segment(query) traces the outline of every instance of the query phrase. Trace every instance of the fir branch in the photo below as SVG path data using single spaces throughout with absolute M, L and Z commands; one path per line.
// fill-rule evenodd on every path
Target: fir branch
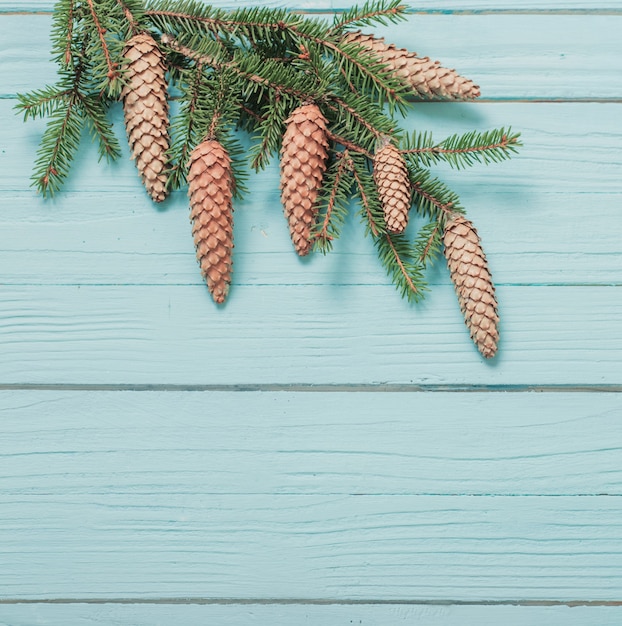
M 386 232 L 382 208 L 378 196 L 376 186 L 368 169 L 368 165 L 363 158 L 358 155 L 351 155 L 350 160 L 350 166 L 357 188 L 359 197 L 363 211 L 363 218 L 366 224 L 366 234 L 371 234 L 375 239 Z
M 325 103 L 329 108 L 335 112 L 339 112 L 339 108 L 356 124 L 361 126 L 376 140 L 380 139 L 384 133 L 368 120 L 364 112 L 357 110 L 357 108 L 348 102 L 346 98 L 331 94 L 326 99 L 330 101 Z M 345 122 L 351 129 L 353 125 L 352 122 Z M 332 104 L 334 102 L 336 106 Z
M 334 19 L 334 24 L 331 30 L 332 33 L 340 32 L 350 27 L 355 27 L 370 26 L 376 24 L 386 25 L 389 23 L 396 23 L 401 20 L 405 19 L 406 6 L 401 4 L 401 0 L 369 0 L 361 7 L 353 7 L 345 11 L 340 15 L 336 15 Z
M 43 196 L 52 195 L 60 188 L 68 173 L 69 166 L 77 151 L 84 120 L 79 107 L 79 99 L 71 94 L 61 101 L 61 105 L 51 113 L 38 150 L 32 177 L 33 184 Z
M 175 38 L 168 34 L 162 34 L 161 42 L 173 50 L 195 61 L 209 66 L 217 70 L 229 69 L 236 73 L 242 78 L 259 87 L 290 95 L 299 100 L 314 99 L 319 96 L 317 91 L 308 88 L 308 77 L 278 63 L 264 59 L 251 53 L 237 54 L 232 61 L 224 61 L 211 54 L 202 53 L 182 43 Z M 244 95 L 247 99 L 256 93 L 252 87 L 245 90 Z
M 373 154 L 369 151 L 355 143 L 346 139 L 343 137 L 334 133 L 329 130 L 327 133 L 329 139 L 335 143 L 341 145 L 349 150 L 359 153 L 364 155 L 370 159 L 373 159 Z
M 414 193 L 414 201 L 418 211 L 423 215 L 433 218 L 437 218 L 444 215 L 446 216 L 453 212 L 463 212 L 458 195 L 449 189 L 440 180 L 432 178 L 430 172 L 426 170 L 415 170 L 409 169 L 409 173 L 411 180 L 411 186 Z
M 86 0 L 87 2 L 92 21 L 95 27 L 107 68 L 106 77 L 109 83 L 108 87 L 112 93 L 118 92 L 121 87 L 121 76 L 119 64 L 112 59 L 112 55 L 105 37 L 106 33 L 106 29 L 102 26 L 94 4 L 94 0 Z
M 381 106 L 386 101 L 392 106 L 397 105 L 404 106 L 407 93 L 407 89 L 403 82 L 371 51 L 356 44 L 340 41 L 334 42 L 329 39 L 302 32 L 298 27 L 293 26 L 289 29 L 297 35 L 315 43 L 328 51 L 333 57 L 348 84 L 357 85 L 356 93 L 362 92 L 371 94 Z
M 171 165 L 167 185 L 169 190 L 177 190 L 186 179 L 189 155 L 194 146 L 200 141 L 200 137 L 195 137 L 195 128 L 196 124 L 195 115 L 200 95 L 200 87 L 203 76 L 203 66 L 199 63 L 192 72 L 194 78 L 184 83 L 186 90 L 182 94 L 182 103 L 180 112 L 171 125 L 171 133 L 173 138 L 169 152 Z
M 116 1 L 123 13 L 127 22 L 132 35 L 138 34 L 142 29 L 138 19 L 143 17 L 144 12 L 141 6 L 136 1 L 126 0 L 116 0 Z
M 419 232 L 415 245 L 416 256 L 423 267 L 426 267 L 435 261 L 439 254 L 442 247 L 442 234 L 446 220 L 442 214 L 438 219 L 431 222 L 423 226 Z
M 265 115 L 261 118 L 261 122 L 257 128 L 257 135 L 262 139 L 251 148 L 251 166 L 257 171 L 266 167 L 271 157 L 278 149 L 281 142 L 284 124 L 289 112 L 291 105 L 288 99 L 284 99 L 280 93 L 273 93 L 265 108 Z
M 121 150 L 120 145 L 114 133 L 112 125 L 108 120 L 106 116 L 106 106 L 103 100 L 96 94 L 83 95 L 78 93 L 82 109 L 85 116 L 85 120 L 91 127 L 93 134 L 98 142 L 99 158 L 105 158 L 108 160 L 113 160 L 121 157 Z
M 333 239 L 337 239 L 346 217 L 352 182 L 348 176 L 352 166 L 348 151 L 346 150 L 342 153 L 336 154 L 334 159 L 325 176 L 321 197 L 319 203 L 319 209 L 320 220 L 313 235 L 314 239 L 314 248 L 325 254 L 331 251 Z
M 54 7 L 51 30 L 52 54 L 52 59 L 60 65 L 64 69 L 70 69 L 73 61 L 74 37 L 74 21 L 76 20 L 74 4 L 75 0 L 58 0 Z
M 499 162 L 510 158 L 521 144 L 519 140 L 520 133 L 512 133 L 510 129 L 503 128 L 485 132 L 474 131 L 460 135 L 452 135 L 436 145 L 430 133 L 414 133 L 405 140 L 407 147 L 401 151 L 416 165 L 429 166 L 439 161 L 444 160 L 457 169 L 479 163 Z
M 423 269 L 417 257 L 417 253 L 402 234 L 396 234 L 384 233 L 375 239 L 375 243 L 381 262 L 401 295 L 411 301 L 419 301 L 423 296 L 427 288 L 423 275 Z
M 409 242 L 403 234 L 394 234 L 386 232 L 380 204 L 372 177 L 365 170 L 360 156 L 353 155 L 351 159 L 353 176 L 356 182 L 368 228 L 367 232 L 373 236 L 375 246 L 380 260 L 396 288 L 400 291 L 401 295 L 411 301 L 417 301 L 421 299 L 427 289 L 423 274 L 423 265 L 417 250 Z
M 180 28 L 190 34 L 197 34 L 197 25 L 203 25 L 211 33 L 220 33 L 242 37 L 253 46 L 256 42 L 274 40 L 275 35 L 287 38 L 283 41 L 293 49 L 299 49 L 312 43 L 320 47 L 324 53 L 332 57 L 347 81 L 357 84 L 361 90 L 373 96 L 380 105 L 385 101 L 403 108 L 408 90 L 401 80 L 369 50 L 355 44 L 340 41 L 339 37 L 331 37 L 325 25 L 318 21 L 305 19 L 282 10 L 250 9 L 240 9 L 232 12 L 225 18 L 222 12 L 211 12 L 208 7 L 196 6 L 195 2 L 189 2 L 186 10 L 151 9 L 144 12 L 160 29 L 169 33 L 175 32 L 180 33 Z
M 23 114 L 24 122 L 25 120 L 51 116 L 72 92 L 72 88 L 59 87 L 59 85 L 54 85 L 38 90 L 34 90 L 24 94 L 17 93 L 18 103 L 13 108 Z

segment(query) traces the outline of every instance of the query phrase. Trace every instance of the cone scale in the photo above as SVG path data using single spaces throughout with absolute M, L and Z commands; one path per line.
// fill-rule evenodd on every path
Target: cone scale
M 480 93 L 479 87 L 470 80 L 460 75 L 455 70 L 442 67 L 438 61 L 433 61 L 426 57 L 420 57 L 406 49 L 397 47 L 393 44 L 386 44 L 383 38 L 379 38 L 358 31 L 347 34 L 344 40 L 348 43 L 354 43 L 372 51 L 376 57 L 390 68 L 394 74 L 403 80 L 412 90 L 418 96 L 428 99 L 469 100 L 479 97 Z
M 166 184 L 167 180 L 167 151 L 169 147 L 167 85 L 165 78 L 165 70 L 164 56 L 152 36 L 144 32 L 131 38 L 125 46 L 124 55 L 128 62 L 126 72 L 126 83 L 122 91 L 125 124 L 132 157 L 135 162 L 146 190 L 155 202 L 162 202 L 167 196 Z
M 402 233 L 406 227 L 408 222 L 408 214 L 411 203 L 411 189 L 407 166 L 397 147 L 390 143 L 386 143 L 374 154 L 373 165 L 373 177 L 383 209 L 385 225 L 388 231 L 392 233 Z
M 328 154 L 327 121 L 316 104 L 303 104 L 294 110 L 286 122 L 287 126 L 283 137 L 280 161 L 280 180 L 281 198 L 293 245 L 298 255 L 305 256 L 310 252 L 313 244 L 312 234 L 318 212 L 316 204 L 326 168 Z
M 481 353 L 486 358 L 491 358 L 496 354 L 499 337 L 498 326 L 499 319 L 494 287 L 486 258 L 481 245 L 480 239 L 472 223 L 462 215 L 453 214 L 446 225 L 443 236 L 444 252 L 462 313 L 472 339 Z
M 230 157 L 224 147 L 217 140 L 209 139 L 199 144 L 192 152 L 189 161 L 188 184 L 188 193 L 190 200 L 190 216 L 197 259 L 211 295 L 216 303 L 224 303 L 229 291 L 231 280 L 233 240 L 233 182 Z

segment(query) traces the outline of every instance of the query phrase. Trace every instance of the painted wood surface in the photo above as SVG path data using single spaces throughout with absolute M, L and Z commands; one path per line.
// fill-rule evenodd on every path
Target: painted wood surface
M 354 214 L 331 255 L 300 262 L 292 251 L 278 206 L 276 166 L 258 177 L 253 197 L 236 205 L 235 277 L 229 304 L 220 310 L 211 303 L 194 261 L 183 191 L 158 208 L 149 203 L 128 160 L 102 167 L 86 142 L 67 186 L 53 201 L 41 201 L 29 188 L 30 169 L 43 124 L 24 124 L 12 113 L 16 93 L 54 80 L 48 50 L 51 0 L 0 1 L 0 361 L 0 624 L 284 624 L 406 624 L 611 625 L 622 623 L 622 448 L 621 151 L 622 2 L 553 1 L 539 2 L 421 0 L 406 23 L 381 30 L 388 39 L 441 60 L 481 83 L 484 102 L 418 105 L 405 125 L 429 127 L 437 136 L 510 124 L 523 135 L 525 146 L 512 162 L 465 171 L 438 168 L 438 174 L 459 193 L 482 237 L 498 288 L 503 323 L 500 357 L 484 363 L 470 343 L 443 265 L 429 273 L 433 290 L 422 305 L 406 306 L 388 282 Z M 345 9 L 347 0 L 303 0 L 286 6 L 311 13 Z M 112 115 L 122 137 L 119 110 Z
M 619 609 L 615 607 L 588 607 L 446 606 L 379 605 L 321 606 L 309 605 L 297 606 L 263 604 L 212 606 L 191 605 L 183 606 L 166 604 L 150 605 L 71 604 L 0 606 L 0 626 L 32 626 L 43 624 L 50 626 L 100 626 L 106 624 L 141 626 L 155 626 L 211 624 L 222 626 L 318 626 L 411 626 L 416 623 L 431 626 L 461 626 L 473 624 L 479 626 L 559 626 L 583 626 L 587 624 L 602 626 L 619 626 Z

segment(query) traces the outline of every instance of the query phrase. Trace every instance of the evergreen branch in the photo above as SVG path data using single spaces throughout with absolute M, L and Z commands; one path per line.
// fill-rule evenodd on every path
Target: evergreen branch
M 315 248 L 326 254 L 332 249 L 332 241 L 339 236 L 340 229 L 344 222 L 347 211 L 347 206 L 352 185 L 346 174 L 351 170 L 351 162 L 348 151 L 337 154 L 325 178 L 323 190 L 330 190 L 320 201 L 320 213 L 323 217 L 315 230 L 313 235 Z
M 274 32 L 284 32 L 286 23 L 298 23 L 301 18 L 295 17 L 284 9 L 271 9 L 259 8 L 241 9 L 227 13 L 222 10 L 215 9 L 211 6 L 192 0 L 172 1 L 162 0 L 158 3 L 152 3 L 153 7 L 145 11 L 144 15 L 148 18 L 163 32 L 185 32 L 189 34 L 205 33 L 231 35 L 242 37 L 250 43 L 263 40 L 268 41 L 274 38 Z
M 421 214 L 433 218 L 437 218 L 440 216 L 446 216 L 454 212 L 463 213 L 459 198 L 456 194 L 446 187 L 446 185 L 437 179 L 433 179 L 428 171 L 424 170 L 409 170 L 411 181 L 411 186 L 414 193 L 414 200 L 418 210 Z
M 288 99 L 284 99 L 280 93 L 277 92 L 273 94 L 265 108 L 265 116 L 260 116 L 261 122 L 257 129 L 258 135 L 262 138 L 260 144 L 255 144 L 251 150 L 251 166 L 257 171 L 266 167 L 272 154 L 277 151 L 281 141 L 284 123 L 289 111 L 291 107 Z
M 197 104 L 195 110 L 197 131 L 201 134 L 201 142 L 205 139 L 215 139 L 226 148 L 231 160 L 233 189 L 233 197 L 239 197 L 247 191 L 244 182 L 247 176 L 245 167 L 246 151 L 232 135 L 232 131 L 238 123 L 240 112 L 240 104 L 239 91 L 236 84 L 237 78 L 234 73 L 227 67 L 221 69 L 213 76 L 211 81 L 199 81 Z
M 66 42 L 64 54 L 64 63 L 66 67 L 69 67 L 71 63 L 72 57 L 71 51 L 73 35 L 74 6 L 74 0 L 69 0 L 69 5 L 67 13 L 67 27 Z
M 387 66 L 383 63 L 369 50 L 358 45 L 344 42 L 334 43 L 329 39 L 302 32 L 297 26 L 291 26 L 290 31 L 301 37 L 313 42 L 329 51 L 339 64 L 340 69 L 349 84 L 357 83 L 362 91 L 369 90 L 378 97 L 378 102 L 382 103 L 385 96 L 390 103 L 405 103 L 406 89 L 404 85 Z
M 520 133 L 511 133 L 510 129 L 500 129 L 484 132 L 473 131 L 462 135 L 454 135 L 437 144 L 432 141 L 431 133 L 415 133 L 405 140 L 408 147 L 401 151 L 416 164 L 428 166 L 442 160 L 447 161 L 452 167 L 459 168 L 477 163 L 487 163 L 503 161 L 510 158 L 521 144 L 519 140 Z
M 88 5 L 92 20 L 95 26 L 105 60 L 107 68 L 106 76 L 110 84 L 111 91 L 115 89 L 114 85 L 122 78 L 119 70 L 119 65 L 112 60 L 112 56 L 107 42 L 105 37 L 106 29 L 102 27 L 94 4 L 94 0 L 87 0 Z
M 77 95 L 80 99 L 81 106 L 86 117 L 86 121 L 90 123 L 93 132 L 98 141 L 99 155 L 100 159 L 104 157 L 109 160 L 113 160 L 121 157 L 121 150 L 120 145 L 114 133 L 112 125 L 106 118 L 106 111 L 102 99 L 97 95 L 92 94 L 85 96 L 78 93 Z
M 130 3 L 126 0 L 116 0 L 123 13 L 133 35 L 134 34 L 138 34 L 141 30 L 139 22 L 135 15 L 139 10 L 140 12 L 140 7 L 134 2 L 135 6 L 130 7 Z
M 169 171 L 169 176 L 167 184 L 168 188 L 172 190 L 179 188 L 186 178 L 188 160 L 192 147 L 198 143 L 199 139 L 194 137 L 195 123 L 195 112 L 197 108 L 200 94 L 199 89 L 201 84 L 203 71 L 202 65 L 198 64 L 194 70 L 194 78 L 188 85 L 185 94 L 186 99 L 182 102 L 182 106 L 179 116 L 170 127 L 174 138 L 171 145 L 170 152 L 172 165 Z M 182 139 L 176 140 L 179 135 Z
M 54 113 L 67 96 L 71 95 L 73 89 L 61 89 L 57 86 L 48 86 L 40 90 L 35 90 L 25 94 L 16 94 L 19 101 L 14 108 L 24 115 L 24 121 L 41 117 L 48 117 Z
M 189 24 L 205 24 L 211 32 L 215 32 L 219 29 L 215 28 L 217 23 L 211 16 L 205 16 L 191 12 L 168 10 L 149 9 L 144 12 L 145 18 L 149 18 L 162 30 L 172 30 L 170 27 L 171 22 L 180 22 L 183 27 L 185 21 Z M 204 4 L 201 8 L 206 8 Z
M 335 143 L 341 145 L 345 148 L 364 155 L 370 159 L 373 159 L 373 154 L 364 148 L 352 142 L 337 134 L 333 133 L 329 130 L 327 133 L 329 139 Z
M 74 0 L 58 0 L 54 7 L 52 26 L 51 30 L 52 52 L 52 58 L 64 68 L 70 68 L 73 58 L 72 54 L 74 31 L 73 33 L 75 14 Z
M 360 8 L 356 6 L 343 12 L 340 16 L 335 15 L 334 24 L 330 33 L 335 33 L 340 32 L 349 27 L 370 26 L 376 23 L 387 25 L 388 22 L 396 23 L 398 20 L 405 19 L 405 12 L 407 7 L 401 4 L 401 0 L 392 0 L 388 2 L 385 0 L 369 0 Z
M 235 72 L 238 76 L 259 88 L 265 88 L 274 92 L 288 95 L 300 101 L 319 99 L 321 92 L 317 89 L 310 89 L 308 77 L 292 68 L 260 57 L 251 53 L 238 53 L 231 61 L 223 61 L 210 54 L 203 53 L 189 46 L 185 45 L 169 34 L 165 33 L 161 38 L 161 42 L 172 50 L 188 58 L 211 67 L 216 70 L 222 70 L 227 69 Z M 247 87 L 243 94 L 248 100 L 257 95 L 254 87 Z
M 416 252 L 402 234 L 396 234 L 384 233 L 375 239 L 375 243 L 381 262 L 401 295 L 411 301 L 417 301 L 422 298 L 427 288 L 423 276 L 422 266 L 418 261 Z
M 33 184 L 43 196 L 51 195 L 59 189 L 67 175 L 70 163 L 73 159 L 78 148 L 83 121 L 79 106 L 79 99 L 72 94 L 63 101 L 64 109 L 60 107 L 50 115 L 50 120 L 42 137 L 36 160 L 32 178 Z
M 384 133 L 383 133 L 366 119 L 365 115 L 358 111 L 343 98 L 333 95 L 327 96 L 327 97 L 363 127 L 376 139 L 380 139 Z M 338 111 L 338 108 L 328 102 L 326 104 L 331 110 Z
M 419 262 L 425 267 L 432 263 L 436 258 L 440 252 L 442 244 L 442 237 L 445 221 L 446 221 L 442 215 L 437 219 L 422 227 L 419 233 L 415 246 L 416 254 Z
M 366 234 L 371 234 L 375 239 L 386 232 L 382 208 L 377 193 L 377 189 L 368 169 L 367 164 L 364 159 L 357 155 L 351 155 L 350 160 L 350 165 L 353 176 L 357 186 L 359 199 L 364 212 L 363 216 L 366 224 Z
M 341 69 L 346 80 L 358 83 L 363 91 L 369 91 L 377 97 L 380 104 L 386 99 L 393 105 L 404 106 L 407 87 L 369 50 L 355 44 L 332 40 L 320 22 L 302 19 L 298 16 L 293 16 L 282 10 L 275 14 L 274 10 L 268 12 L 264 9 L 241 9 L 233 12 L 225 19 L 222 13 L 216 15 L 212 14 L 204 7 L 198 7 L 192 2 L 188 4 L 189 11 L 153 9 L 146 11 L 145 15 L 156 20 L 160 29 L 171 32 L 173 24 L 161 18 L 167 18 L 176 22 L 189 33 L 196 32 L 196 24 L 203 24 L 211 33 L 222 32 L 244 38 L 254 46 L 255 42 L 274 39 L 274 34 L 287 35 L 290 47 L 302 48 L 300 42 L 314 43 L 335 59 Z M 263 21 L 267 16 L 272 19 Z

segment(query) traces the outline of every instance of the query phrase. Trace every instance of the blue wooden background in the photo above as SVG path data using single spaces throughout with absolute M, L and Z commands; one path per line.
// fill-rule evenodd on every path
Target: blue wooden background
M 54 80 L 54 68 L 48 61 L 51 0 L 0 1 L 0 625 L 178 624 L 267 625 L 588 626 L 622 625 L 622 2 L 618 0 L 420 0 L 406 24 L 378 30 L 390 40 L 456 68 L 482 86 L 481 102 L 418 104 L 405 125 L 433 130 L 439 138 L 455 132 L 509 125 L 522 132 L 525 146 L 512 162 L 458 172 L 440 166 L 435 172 L 458 192 L 480 232 L 497 285 L 502 320 L 500 354 L 492 363 L 484 362 L 470 342 L 445 268 L 441 264 L 429 275 L 434 287 L 423 304 L 408 306 L 389 283 L 356 217 L 351 219 L 333 254 L 300 261 L 293 252 L 279 204 L 277 165 L 253 179 L 253 196 L 235 207 L 235 278 L 228 304 L 219 310 L 211 301 L 196 264 L 183 191 L 158 208 L 150 203 L 128 158 L 112 165 L 97 164 L 96 150 L 86 142 L 69 182 L 53 201 L 44 201 L 29 188 L 30 171 L 44 123 L 22 124 L 13 111 L 17 94 Z M 287 7 L 320 14 L 349 6 L 346 0 L 292 0 Z M 113 112 L 122 137 L 120 110 Z

